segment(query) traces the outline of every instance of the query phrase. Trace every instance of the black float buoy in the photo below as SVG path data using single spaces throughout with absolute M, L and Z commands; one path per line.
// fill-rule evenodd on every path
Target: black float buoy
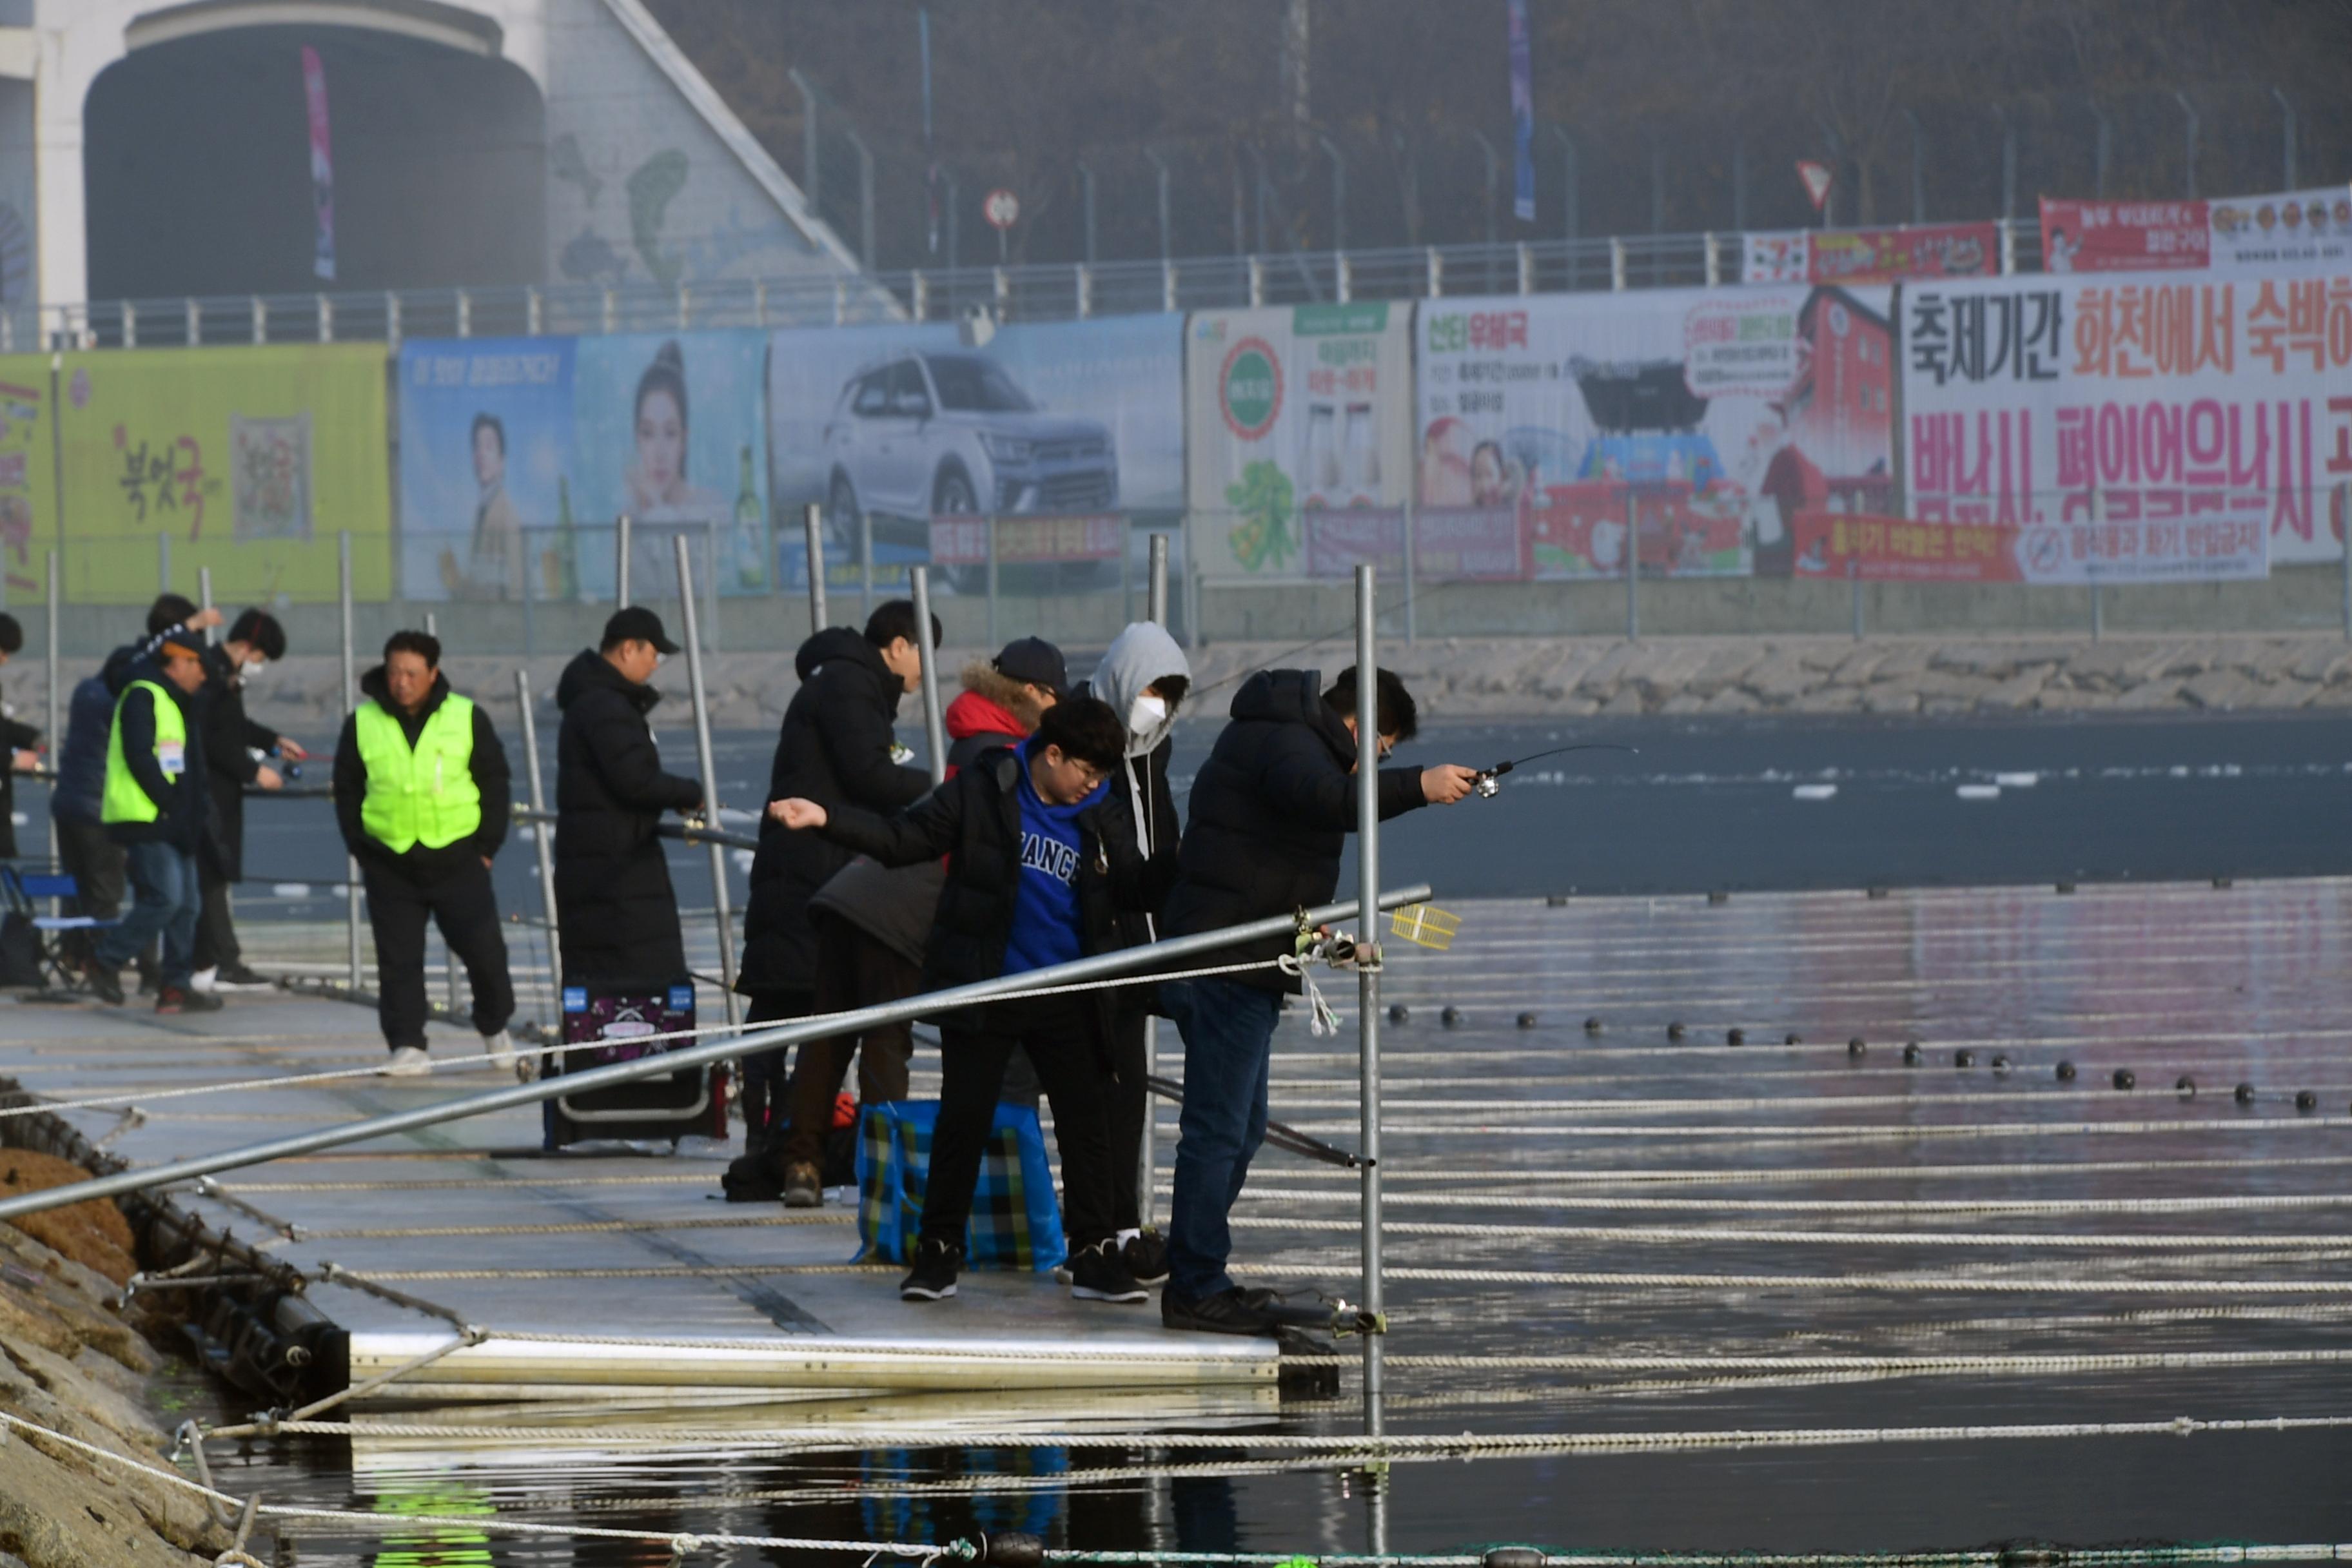
M 1599 1035 L 1603 1031 L 1604 1026 L 1602 1018 L 1597 1015 L 1588 1016 L 1583 1023 L 1583 1031 L 1589 1035 Z
M 1796 1046 L 1803 1043 L 1801 1034 L 1792 1031 L 1786 1034 L 1784 1037 L 1784 1044 L 1790 1046 Z
M 2077 1068 L 2070 1060 L 2062 1060 L 2056 1064 L 2054 1071 L 2056 1079 L 2063 1082 L 2074 1082 L 2077 1076 Z
M 2054 892 L 2061 895 L 2070 895 L 2075 892 L 2076 889 L 2075 884 L 2071 881 L 2059 881 L 2054 884 Z
M 1672 1041 L 1680 1041 L 1685 1037 L 1686 1030 L 1685 1025 L 1679 1021 L 1673 1021 L 1667 1026 L 1666 1032 L 1667 1038 Z
M 1410 1017 L 1410 1010 L 1404 1004 L 1391 1004 L 1388 1012 L 1388 1016 L 1391 1022 L 1400 1024 L 1407 1022 Z
M 2218 890 L 2225 890 L 2231 889 L 2233 885 L 2233 879 L 2227 876 L 2216 876 L 2211 879 L 2211 887 Z
M 1547 907 L 1553 908 L 1562 908 L 1567 906 L 1570 901 L 1569 896 L 1560 894 L 1553 894 L 1547 897 Z
M 1727 890 L 1709 890 L 1707 897 L 1707 902 L 1711 905 L 1718 906 L 1727 903 L 1728 896 Z
M 1868 900 L 1878 900 L 1886 899 L 1889 895 L 1889 889 L 1882 886 L 1873 886 L 1866 889 L 1865 895 Z
M 1521 1012 L 1517 1018 L 1517 1027 L 1524 1029 L 1530 1029 L 1538 1026 L 1538 1017 L 1535 1011 Z
M 2296 1092 L 2294 1101 L 2295 1107 L 2300 1111 L 2309 1111 L 2316 1108 L 2317 1097 L 2315 1091 L 2306 1089 Z
M 1044 1563 L 1044 1542 L 1037 1535 L 1020 1532 L 1007 1531 L 982 1536 L 977 1557 L 988 1568 L 1037 1568 Z
M 1867 1050 L 1867 1042 L 1858 1037 L 1850 1040 L 1847 1047 L 1850 1058 L 1858 1059 L 1864 1057 Z
M 2130 1090 L 2136 1087 L 2136 1075 L 2131 1068 L 2118 1068 L 2114 1071 L 2111 1081 L 2117 1090 Z
M 1976 1065 L 1976 1054 L 1972 1049 L 1962 1048 L 1955 1052 L 1954 1064 L 1956 1068 L 1963 1069 L 1972 1068 Z
M 1998 1054 L 1991 1058 L 1990 1067 L 1996 1076 L 2007 1076 L 2011 1069 L 2011 1061 L 2007 1056 Z
M 1442 1009 L 1440 1016 L 1442 1024 L 1449 1027 L 1456 1025 L 1461 1021 L 1462 1014 L 1456 1006 L 1449 1005 Z
M 1923 1050 L 1916 1041 L 1906 1044 L 1901 1057 L 1905 1066 L 1914 1068 L 1918 1067 L 1923 1062 Z
M 1736 1047 L 1744 1045 L 1746 1037 L 1743 1028 L 1735 1026 L 1727 1031 L 1726 1043 L 1730 1046 Z
M 1482 1560 L 1482 1568 L 1545 1568 L 1547 1558 L 1541 1550 L 1528 1546 L 1503 1546 L 1487 1549 Z
M 2184 1099 L 2193 1099 L 2197 1091 L 2197 1086 L 2192 1077 L 2185 1074 L 2176 1079 L 2175 1089 Z
M 2253 1104 L 2257 1096 L 2257 1090 L 2251 1082 L 2241 1082 L 2234 1088 L 2233 1096 L 2236 1102 L 2242 1106 Z

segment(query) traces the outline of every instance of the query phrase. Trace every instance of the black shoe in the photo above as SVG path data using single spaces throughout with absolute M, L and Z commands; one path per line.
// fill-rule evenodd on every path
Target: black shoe
M 1177 1330 L 1247 1336 L 1272 1336 L 1278 1329 L 1263 1307 L 1251 1300 L 1249 1293 L 1234 1288 L 1194 1301 L 1184 1301 L 1169 1290 L 1161 1292 L 1161 1315 L 1164 1327 Z
M 216 995 L 174 985 L 165 987 L 160 992 L 153 1010 L 160 1015 L 219 1011 L 226 1004 Z
M 730 1203 L 775 1203 L 783 1196 L 783 1187 L 779 1173 L 764 1151 L 757 1151 L 733 1159 L 722 1173 L 721 1180 L 725 1200 Z
M 1073 1254 L 1069 1259 L 1071 1297 L 1076 1300 L 1134 1305 L 1148 1300 L 1149 1293 L 1128 1269 L 1115 1238 L 1107 1238 Z
M 1168 1246 L 1164 1237 L 1154 1229 L 1145 1228 L 1126 1242 L 1120 1250 L 1121 1258 L 1129 1272 L 1139 1281 L 1148 1284 L 1156 1283 L 1165 1279 L 1169 1272 Z
M 1330 1331 L 1337 1322 L 1337 1309 L 1331 1302 L 1319 1297 L 1305 1301 L 1292 1301 L 1280 1292 L 1261 1287 L 1242 1289 L 1244 1298 L 1277 1327 Z
M 241 990 L 264 991 L 275 989 L 275 982 L 240 962 L 218 965 L 212 986 L 216 991 Z
M 84 961 L 79 971 L 80 975 L 97 998 L 109 1005 L 120 1006 L 126 1004 L 126 996 L 121 985 L 119 970 L 108 968 L 92 958 Z
M 957 1278 L 963 1257 L 961 1245 L 927 1236 L 919 1241 L 912 1268 L 900 1285 L 899 1293 L 904 1301 L 932 1301 L 953 1298 L 957 1293 Z

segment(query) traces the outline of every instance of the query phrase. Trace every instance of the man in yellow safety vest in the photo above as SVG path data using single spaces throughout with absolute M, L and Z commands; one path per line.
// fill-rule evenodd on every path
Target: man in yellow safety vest
M 438 638 L 421 631 L 401 630 L 384 644 L 383 662 L 362 678 L 365 699 L 341 729 L 332 779 L 340 828 L 362 868 L 377 954 L 380 1024 L 392 1054 L 383 1073 L 404 1077 L 428 1072 L 425 934 L 428 915 L 437 925 L 451 952 L 466 968 L 472 993 L 472 1019 L 488 1064 L 512 1071 L 518 1063 L 506 1028 L 516 1005 L 489 868 L 509 826 L 509 775 L 504 752 L 486 714 L 469 699 L 454 694 L 439 670 Z
M 182 631 L 165 638 L 150 656 L 133 665 L 113 710 L 107 747 L 100 815 L 110 837 L 123 847 L 134 899 L 130 911 L 100 936 L 82 970 L 95 994 L 111 1005 L 124 1003 L 119 972 L 124 963 L 160 936 L 162 952 L 156 1012 L 213 1011 L 223 1005 L 216 996 L 191 988 L 194 932 L 201 902 L 196 854 L 205 834 L 208 807 L 202 742 L 194 700 L 205 679 L 200 640 Z

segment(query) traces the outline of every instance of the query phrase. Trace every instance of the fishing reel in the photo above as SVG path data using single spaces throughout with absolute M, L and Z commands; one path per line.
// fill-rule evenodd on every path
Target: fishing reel
M 1475 788 L 1477 795 L 1483 798 L 1494 798 L 1499 794 L 1501 774 L 1511 771 L 1513 763 L 1504 763 L 1493 768 L 1479 771 L 1475 775 Z

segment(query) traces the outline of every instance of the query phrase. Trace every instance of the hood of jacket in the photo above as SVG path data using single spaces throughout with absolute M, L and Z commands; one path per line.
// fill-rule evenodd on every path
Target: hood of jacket
M 184 712 L 192 712 L 193 696 L 184 691 L 165 675 L 161 659 L 151 656 L 129 661 L 124 671 L 121 688 L 117 689 L 117 696 L 134 682 L 149 682 L 162 689 Z
M 814 634 L 801 645 L 795 656 L 794 668 L 797 679 L 805 684 L 822 666 L 834 661 L 847 661 L 868 670 L 876 677 L 895 710 L 898 699 L 903 692 L 902 683 L 883 660 L 880 652 L 858 632 L 849 627 L 827 627 Z
M 100 678 L 110 694 L 118 696 L 133 678 L 131 670 L 142 662 L 141 645 L 134 643 L 119 646 L 108 657 L 102 668 Z
M 962 689 L 950 704 L 943 721 L 951 740 L 962 740 L 974 735 L 1025 736 L 1034 731 L 1037 716 L 1023 685 L 1002 673 L 984 658 L 975 658 L 966 663 L 960 675 Z
M 583 649 L 564 669 L 556 689 L 556 702 L 559 709 L 568 709 L 572 702 L 588 691 L 602 689 L 615 692 L 643 713 L 647 712 L 662 699 L 659 691 L 650 686 L 629 682 L 595 649 Z
M 1142 731 L 1133 727 L 1130 710 L 1152 684 L 1169 677 L 1191 678 L 1190 665 L 1181 647 L 1162 626 L 1149 621 L 1130 624 L 1113 639 L 1087 684 L 1091 694 L 1108 704 L 1129 730 L 1126 754 L 1131 758 L 1148 755 L 1168 738 L 1175 724 L 1174 710 Z
M 384 666 L 380 664 L 362 674 L 359 683 L 361 694 L 397 716 L 401 717 L 390 696 Z M 429 718 L 450 694 L 450 688 L 445 673 L 436 670 L 434 682 L 419 709 L 413 718 L 419 723 Z
M 1321 700 L 1322 680 L 1319 670 L 1270 669 L 1251 676 L 1236 693 L 1229 710 L 1233 720 L 1304 724 L 1313 730 L 1345 764 L 1353 763 L 1357 747 L 1341 717 Z

